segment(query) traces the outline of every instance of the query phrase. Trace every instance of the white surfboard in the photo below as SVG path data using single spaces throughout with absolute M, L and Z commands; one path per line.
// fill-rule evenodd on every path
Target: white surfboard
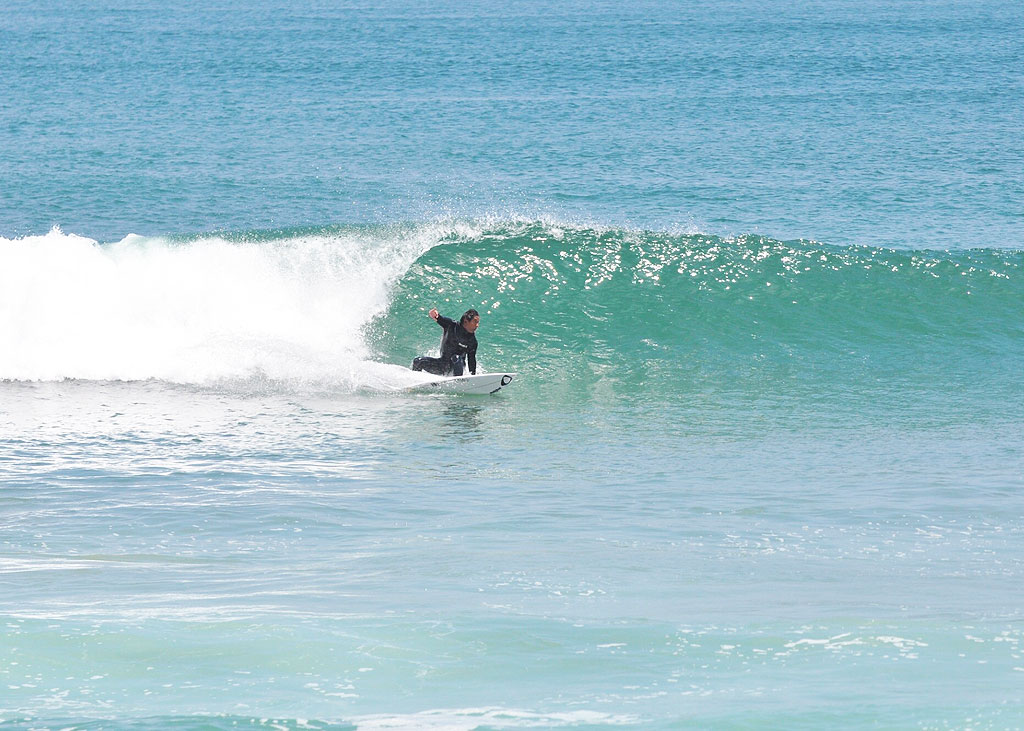
M 410 387 L 406 390 L 419 392 L 440 391 L 452 393 L 474 394 L 483 395 L 496 393 L 511 382 L 517 374 L 511 373 L 485 373 L 481 374 L 446 377 L 437 377 L 433 380 Z

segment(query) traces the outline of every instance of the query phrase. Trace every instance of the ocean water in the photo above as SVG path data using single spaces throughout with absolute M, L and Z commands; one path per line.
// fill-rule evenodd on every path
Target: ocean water
M 353 729 L 1024 728 L 1024 16 L 1017 2 L 926 2 L 512 3 L 123 3 L 7 2 L 0 10 L 0 729 Z M 490 398 L 414 393 L 409 361 L 438 347 L 430 306 L 450 316 L 480 309 L 480 367 L 520 374 Z

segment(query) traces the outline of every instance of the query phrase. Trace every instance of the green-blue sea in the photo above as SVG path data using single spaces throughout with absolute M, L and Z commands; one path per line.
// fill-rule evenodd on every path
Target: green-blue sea
M 1024 16 L 1018 0 L 639 0 L 632 2 L 273 0 L 6 0 L 0 4 L 0 731 L 230 729 L 491 731 L 498 729 L 1005 729 L 1024 727 Z M 433 306 L 451 318 L 477 308 L 480 370 L 516 372 L 511 385 L 490 397 L 421 391 L 411 358 L 436 353 L 441 330 L 426 315 Z

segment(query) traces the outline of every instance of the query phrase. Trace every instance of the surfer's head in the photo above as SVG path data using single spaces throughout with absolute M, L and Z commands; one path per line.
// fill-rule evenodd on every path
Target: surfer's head
M 474 309 L 468 309 L 463 315 L 459 323 L 470 333 L 474 333 L 478 326 L 479 325 L 480 317 L 479 313 Z

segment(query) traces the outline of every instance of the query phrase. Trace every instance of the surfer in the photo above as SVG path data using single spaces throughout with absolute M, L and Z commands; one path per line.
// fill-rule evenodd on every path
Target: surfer
M 475 334 L 480 321 L 480 314 L 474 309 L 469 309 L 462 316 L 459 322 L 440 315 L 435 307 L 427 314 L 444 329 L 441 341 L 441 353 L 439 358 L 425 357 L 414 358 L 411 368 L 415 371 L 425 371 L 436 375 L 451 376 L 462 376 L 467 365 L 471 374 L 476 375 L 476 362 L 477 340 Z

